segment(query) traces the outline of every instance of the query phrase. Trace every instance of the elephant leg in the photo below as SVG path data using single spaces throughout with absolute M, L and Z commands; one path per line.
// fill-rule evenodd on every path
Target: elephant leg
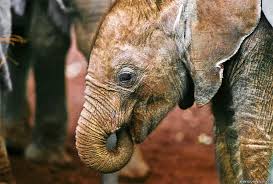
M 247 125 L 245 126 L 241 126 L 241 131 L 237 132 L 239 136 L 238 138 L 235 133 L 233 133 L 237 131 L 232 129 L 227 128 L 227 130 L 221 134 L 216 134 L 216 151 L 218 167 L 220 174 L 221 183 L 235 184 L 242 182 L 255 182 L 266 183 L 269 176 L 269 165 L 271 157 L 272 151 L 272 146 L 273 142 L 267 138 L 267 135 L 262 131 L 258 128 Z
M 29 70 L 31 63 L 29 55 L 30 51 L 29 48 L 29 44 L 16 44 L 12 46 L 11 45 L 8 54 L 8 62 L 10 73 L 13 89 L 11 92 L 9 92 L 4 100 L 5 107 L 1 116 L 6 133 L 6 140 L 8 147 L 19 150 L 18 149 L 22 150 L 28 143 L 30 139 L 30 128 L 29 124 L 30 110 L 26 92 L 26 84 L 28 77 Z M 14 33 L 19 34 L 25 38 L 25 35 L 22 27 L 17 27 L 13 29 Z
M 36 102 L 35 123 L 32 138 L 32 142 L 28 147 L 26 151 L 26 157 L 30 160 L 63 164 L 70 161 L 70 157 L 65 151 L 64 146 L 67 128 L 67 112 L 66 105 L 65 82 L 65 58 L 70 45 L 70 40 L 69 35 L 65 35 L 55 26 L 47 15 L 47 13 L 42 5 L 37 2 L 34 6 L 32 22 L 30 29 L 30 35 L 32 46 L 34 66 L 34 71 L 36 87 Z
M 272 73 L 273 69 L 273 30 L 265 19 L 262 19 L 255 31 L 243 44 L 237 55 L 229 62 L 225 65 L 224 80 L 220 90 L 213 100 L 213 109 L 216 123 L 217 157 L 219 162 L 220 174 L 222 183 L 267 183 L 269 176 L 273 144 L 273 129 L 272 108 L 273 100 L 272 95 L 273 77 Z
M 264 182 L 266 183 L 269 177 L 269 168 L 272 154 L 273 142 L 271 138 L 268 138 L 272 136 L 263 131 L 260 127 L 254 126 L 250 126 L 245 124 L 240 127 L 241 131 L 240 132 L 240 156 L 242 164 L 242 171 L 243 180 L 253 181 L 257 183 L 258 182 Z
M 218 104 L 214 104 L 214 113 L 216 121 L 216 156 L 220 175 L 221 183 L 234 184 L 242 182 L 266 182 L 268 177 L 270 158 L 271 160 L 273 142 L 270 135 L 264 129 L 254 124 L 258 121 L 248 116 L 241 117 L 241 114 L 244 114 L 244 111 L 230 112 L 223 110 L 226 114 L 224 115 L 218 112 L 221 108 Z M 226 121 L 223 121 L 223 117 L 229 115 L 233 118 L 226 118 Z
M 47 55 L 36 55 L 35 60 L 34 69 L 36 85 L 36 104 L 35 125 L 33 131 L 33 135 L 32 144 L 28 148 L 26 152 L 26 157 L 32 160 L 55 162 L 67 162 L 69 159 L 64 150 L 64 144 L 66 136 L 67 126 L 67 111 L 66 106 L 65 83 L 65 76 L 64 72 L 65 62 L 65 58 L 69 44 L 68 39 L 61 39 L 61 35 L 55 35 L 58 43 L 65 44 L 63 45 L 58 45 L 61 47 L 56 47 L 56 45 L 52 45 L 52 47 L 44 49 L 43 51 Z
M 0 137 L 0 183 L 7 184 L 15 184 L 15 181 L 13 177 L 11 169 L 10 164 L 7 153 L 5 142 L 3 137 L 1 135 Z
M 36 85 L 36 104 L 35 123 L 33 133 L 32 143 L 26 151 L 27 158 L 38 161 L 61 162 L 70 161 L 64 150 L 64 144 L 66 136 L 67 126 L 67 113 L 66 104 L 64 67 L 65 63 L 65 57 L 68 47 L 64 44 L 62 48 L 51 45 L 53 46 L 42 51 L 47 54 L 44 56 L 36 56 L 35 59 L 34 69 Z M 68 40 L 61 40 L 59 38 L 58 42 L 69 45 Z
M 222 135 L 216 134 L 216 158 L 217 166 L 220 178 L 220 180 L 222 184 L 231 183 L 229 184 L 234 184 L 238 183 L 238 182 L 235 175 L 236 171 L 233 170 L 232 158 L 233 155 L 230 154 L 230 150 L 227 145 L 227 142 L 225 138 L 225 135 Z
M 102 174 L 101 181 L 102 179 L 101 184 L 118 184 L 118 174 L 116 173 L 112 173 L 110 174 Z
M 235 112 L 230 108 L 231 104 L 231 96 L 229 90 L 223 87 L 223 85 L 213 100 L 212 107 L 215 119 L 215 126 L 216 156 L 216 160 L 221 183 L 226 184 L 235 184 L 240 183 L 238 179 L 241 172 L 239 167 L 237 167 L 240 159 L 238 157 L 239 153 L 238 144 L 238 133 L 236 127 L 233 126 L 233 122 L 232 118 Z

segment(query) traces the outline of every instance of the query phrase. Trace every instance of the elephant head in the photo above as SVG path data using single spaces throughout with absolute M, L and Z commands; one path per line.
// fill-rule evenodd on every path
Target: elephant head
M 86 80 L 85 101 L 76 132 L 76 146 L 81 159 L 89 166 L 103 172 L 112 172 L 118 170 L 127 163 L 133 153 L 133 143 L 141 143 L 177 103 L 189 106 L 193 95 L 197 105 L 203 105 L 209 102 L 220 87 L 223 69 L 222 64 L 237 52 L 242 42 L 255 28 L 259 20 L 261 8 L 259 0 L 136 0 L 118 0 L 104 20 L 98 33 L 91 55 Z M 117 146 L 111 149 L 106 148 L 108 136 L 117 135 Z

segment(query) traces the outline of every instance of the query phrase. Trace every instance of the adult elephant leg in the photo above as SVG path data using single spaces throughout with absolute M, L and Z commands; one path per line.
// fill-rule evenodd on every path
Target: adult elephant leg
M 8 147 L 18 150 L 18 149 L 22 150 L 28 143 L 30 139 L 30 134 L 29 119 L 30 115 L 29 106 L 26 93 L 26 82 L 28 78 L 29 69 L 31 64 L 29 42 L 23 44 L 19 43 L 10 46 L 7 57 L 13 89 L 13 90 L 6 95 L 4 102 L 6 104 L 2 114 L 1 113 L 3 123 L 6 130 L 7 142 Z M 28 14 L 24 17 L 13 16 L 13 25 L 12 32 L 23 37 L 24 39 L 28 40 L 27 35 L 28 18 L 29 16 Z
M 34 68 L 36 87 L 36 104 L 35 125 L 34 125 L 32 142 L 28 147 L 26 151 L 26 158 L 36 161 L 59 163 L 62 164 L 70 161 L 70 158 L 64 149 L 64 144 L 66 136 L 67 120 L 66 98 L 65 89 L 65 75 L 64 71 L 66 54 L 70 45 L 70 40 L 69 35 L 64 35 L 52 22 L 48 17 L 47 13 L 42 5 L 37 2 L 34 7 L 31 26 L 30 30 L 30 34 L 33 52 Z
M 223 150 L 217 153 L 220 163 L 221 181 L 228 181 L 228 175 L 234 178 L 231 182 L 238 183 L 241 181 L 256 183 L 266 183 L 269 176 L 269 164 L 271 160 L 273 140 L 272 123 L 272 108 L 273 100 L 272 95 L 273 77 L 272 73 L 273 69 L 273 31 L 266 19 L 262 16 L 261 20 L 255 31 L 243 44 L 239 52 L 230 62 L 225 65 L 224 83 L 214 101 L 214 111 L 216 119 L 216 132 L 217 140 L 221 140 L 221 134 L 225 141 L 224 146 L 220 147 L 222 141 L 218 141 L 217 150 Z M 218 105 L 220 100 L 227 99 L 225 95 L 229 95 L 230 102 L 225 106 Z M 226 112 L 224 117 L 218 112 L 220 108 Z

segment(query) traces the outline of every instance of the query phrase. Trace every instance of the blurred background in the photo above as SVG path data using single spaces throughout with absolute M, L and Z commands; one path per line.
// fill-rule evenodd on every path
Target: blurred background
M 213 117 L 210 111 L 210 106 L 208 105 L 201 108 L 194 106 L 187 110 L 183 110 L 176 108 L 168 114 L 168 116 L 164 119 L 156 130 L 141 145 L 141 149 L 147 162 L 151 168 L 151 174 L 143 181 L 129 181 L 121 178 L 121 184 L 137 183 L 154 184 L 174 184 L 178 183 L 193 184 L 217 184 L 217 177 L 213 136 Z M 27 161 L 20 155 L 11 155 L 12 168 L 18 184 L 95 184 L 100 183 L 100 174 L 87 168 L 79 159 L 75 149 L 74 142 L 75 129 L 84 99 L 84 86 L 87 63 L 84 58 L 75 46 L 75 37 L 72 32 L 72 43 L 67 57 L 66 66 L 66 82 L 69 117 L 69 125 L 68 130 L 69 134 L 69 138 L 67 142 L 68 151 L 73 157 L 73 162 L 67 167 L 56 166 L 44 164 L 39 164 Z M 33 75 L 31 71 L 28 83 L 28 94 L 32 110 L 32 119 L 34 112 L 34 104 L 35 96 Z

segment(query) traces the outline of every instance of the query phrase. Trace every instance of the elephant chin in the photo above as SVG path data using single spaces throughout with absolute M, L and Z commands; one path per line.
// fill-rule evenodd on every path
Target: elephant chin
M 127 164 L 132 156 L 134 148 L 133 142 L 129 133 L 126 129 L 121 129 L 111 135 L 110 133 L 106 133 L 105 127 L 97 124 L 94 119 L 94 122 L 83 115 L 88 112 L 84 109 L 78 122 L 78 125 L 76 131 L 76 146 L 79 155 L 81 159 L 87 166 L 91 168 L 99 171 L 103 173 L 109 173 L 114 172 L 119 170 Z M 114 137 L 114 139 L 110 137 Z

